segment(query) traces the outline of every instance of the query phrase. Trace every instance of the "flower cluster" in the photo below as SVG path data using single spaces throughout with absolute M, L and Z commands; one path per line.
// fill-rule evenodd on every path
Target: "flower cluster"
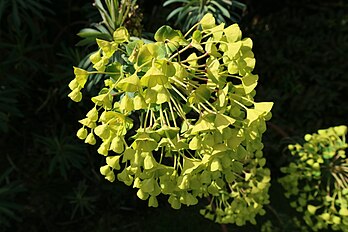
M 223 24 L 216 25 L 212 14 L 208 14 L 185 35 L 167 26 L 161 27 L 155 34 L 155 43 L 146 43 L 139 39 L 131 40 L 125 27 L 115 30 L 113 41 L 97 40 L 100 50 L 90 57 L 96 71 L 87 71 L 75 68 L 76 77 L 71 83 L 72 92 L 69 96 L 75 101 L 81 101 L 80 91 L 87 79 L 88 75 L 94 73 L 105 74 L 104 86 L 96 97 L 91 98 L 95 105 L 80 122 L 83 126 L 76 135 L 93 146 L 96 142 L 95 135 L 102 140 L 97 152 L 106 157 L 106 165 L 100 168 L 100 172 L 109 182 L 117 179 L 138 190 L 137 195 L 140 199 L 147 200 L 149 206 L 158 207 L 157 195 L 161 194 L 168 195 L 168 201 L 174 209 L 178 209 L 183 205 L 196 205 L 199 198 L 210 197 L 212 203 L 200 213 L 220 223 L 235 223 L 242 226 L 247 221 L 255 222 L 255 215 L 264 213 L 263 205 L 268 203 L 268 190 L 270 183 L 270 171 L 265 167 L 265 160 L 262 153 L 263 146 L 261 138 L 266 129 L 265 121 L 271 118 L 270 111 L 274 103 L 268 102 L 256 103 L 253 99 L 258 76 L 251 73 L 256 63 L 252 49 L 252 42 L 249 38 L 243 39 L 239 27 L 235 24 L 227 27 Z

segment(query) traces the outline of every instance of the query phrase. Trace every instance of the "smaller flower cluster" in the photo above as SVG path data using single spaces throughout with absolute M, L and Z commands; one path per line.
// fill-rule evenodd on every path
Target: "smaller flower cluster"
M 295 208 L 299 212 L 303 212 L 305 222 L 315 231 L 326 229 L 330 226 L 334 230 L 348 231 L 348 160 L 346 156 L 346 150 L 348 146 L 346 142 L 347 126 L 338 126 L 331 128 L 320 130 L 314 134 L 307 134 L 304 138 L 306 142 L 302 145 L 298 144 L 288 146 L 294 159 L 288 166 L 281 169 L 286 175 L 279 180 L 286 191 L 285 197 L 292 199 L 291 206 Z

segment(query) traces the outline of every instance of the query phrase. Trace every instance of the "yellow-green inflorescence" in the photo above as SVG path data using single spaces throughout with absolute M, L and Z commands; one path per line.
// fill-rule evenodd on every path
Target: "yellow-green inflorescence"
M 173 208 L 178 209 L 183 205 L 196 205 L 199 198 L 208 197 L 211 202 L 201 213 L 206 217 L 221 223 L 235 223 L 242 226 L 248 221 L 255 223 L 255 215 L 265 213 L 263 205 L 269 203 L 268 190 L 270 183 L 270 172 L 265 166 L 262 150 L 263 146 L 261 138 L 266 129 L 265 121 L 271 117 L 272 102 L 254 102 L 255 89 L 259 76 L 252 74 L 255 63 L 251 38 L 242 39 L 240 28 L 235 24 L 227 27 L 223 24 L 216 25 L 212 14 L 208 14 L 185 35 L 167 26 L 161 27 L 155 34 L 156 42 L 146 43 L 138 39 L 131 39 L 123 26 L 115 31 L 113 41 L 96 40 L 100 49 L 89 57 L 96 71 L 86 71 L 75 67 L 75 78 L 69 85 L 72 91 L 69 97 L 76 102 L 81 100 L 81 90 L 91 74 L 105 74 L 104 87 L 100 90 L 99 95 L 92 98 L 95 105 L 80 122 L 83 126 L 77 133 L 77 137 L 94 146 L 97 137 L 102 141 L 97 152 L 106 157 L 106 165 L 100 168 L 101 174 L 111 182 L 117 179 L 134 188 L 138 188 L 137 197 L 148 201 L 149 206 L 158 207 L 157 195 L 161 194 L 168 195 L 168 201 Z
M 295 208 L 299 212 L 303 212 L 304 216 L 304 220 L 310 228 L 316 231 L 330 227 L 334 230 L 344 231 L 348 231 L 348 160 L 345 152 L 348 147 L 346 140 L 347 126 L 338 126 L 323 130 L 319 130 L 317 134 L 308 134 L 304 137 L 305 141 L 304 145 L 297 144 L 288 146 L 294 159 L 287 167 L 282 168 L 282 172 L 287 174 L 279 180 L 286 191 L 286 197 L 291 198 L 291 206 Z

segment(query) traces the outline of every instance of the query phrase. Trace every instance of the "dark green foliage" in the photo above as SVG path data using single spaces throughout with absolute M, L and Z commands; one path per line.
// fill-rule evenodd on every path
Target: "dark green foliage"
M 76 142 L 76 139 L 65 134 L 63 129 L 59 135 L 49 136 L 36 136 L 35 143 L 39 146 L 38 151 L 44 155 L 48 156 L 49 162 L 47 174 L 51 175 L 57 172 L 65 179 L 67 179 L 67 173 L 73 168 L 81 169 L 86 161 L 84 156 L 86 153 L 86 147 Z
M 13 181 L 11 177 L 11 173 L 13 172 L 13 168 L 9 168 L 4 171 L 0 177 L 0 230 L 2 226 L 10 227 L 12 221 L 20 221 L 20 216 L 19 218 L 18 211 L 23 210 L 23 206 L 15 199 L 17 198 L 19 193 L 25 191 L 23 185 L 18 181 Z
M 16 116 L 18 117 L 22 115 L 20 111 L 16 105 L 17 103 L 17 98 L 18 92 L 19 91 L 14 88 L 8 87 L 3 86 L 3 87 L 0 91 L 0 131 L 3 132 L 7 132 L 9 128 L 8 129 L 8 124 L 10 120 L 11 117 Z
M 47 6 L 50 2 L 50 0 L 2 0 L 0 4 L 0 22 L 6 18 L 8 22 L 11 22 L 12 28 L 13 30 L 18 32 L 22 27 L 28 24 L 30 26 L 33 21 L 31 16 L 34 16 L 43 21 L 47 12 L 52 13 L 53 11 Z
M 327 3 L 322 2 L 318 4 L 310 3 L 295 3 L 273 14 L 261 18 L 255 17 L 256 23 L 251 30 L 255 41 L 255 53 L 259 59 L 256 68 L 264 78 L 260 82 L 262 86 L 259 92 L 262 98 L 275 100 L 274 117 L 273 122 L 280 126 L 289 134 L 301 134 L 317 129 L 345 123 L 348 107 L 345 103 L 346 90 L 348 86 L 348 68 L 347 64 L 348 54 L 348 4 L 338 1 Z
M 347 116 L 348 108 L 346 102 L 346 92 L 348 81 L 348 69 L 346 63 L 348 56 L 347 18 L 348 6 L 345 1 L 286 1 L 281 3 L 267 4 L 266 10 L 261 2 L 268 3 L 273 1 L 261 1 L 250 8 L 251 12 L 247 17 L 251 19 L 253 23 L 243 22 L 249 28 L 248 32 L 255 42 L 255 56 L 258 61 L 255 68 L 262 78 L 259 80 L 258 97 L 263 100 L 275 101 L 272 120 L 269 124 L 269 129 L 265 135 L 265 153 L 272 172 L 272 180 L 282 176 L 279 168 L 286 165 L 290 162 L 289 155 L 285 150 L 288 143 L 302 143 L 300 135 L 320 129 L 347 123 Z M 272 218 L 273 231 L 296 231 L 287 226 L 286 221 L 291 221 L 294 216 L 302 218 L 301 214 L 284 206 L 288 199 L 279 197 L 283 192 L 278 183 L 273 183 L 271 190 L 271 204 L 280 218 L 286 216 L 282 224 Z M 272 195 L 275 191 L 279 191 L 277 195 Z M 304 220 L 300 224 L 305 225 Z
M 171 4 L 175 4 L 178 6 L 174 9 L 173 9 L 167 17 L 167 20 L 171 20 L 175 21 L 175 26 L 179 26 L 185 32 L 187 31 L 201 19 L 204 15 L 208 13 L 212 13 L 216 19 L 218 23 L 226 22 L 227 23 L 235 22 L 239 22 L 241 18 L 241 13 L 246 10 L 246 5 L 238 1 L 234 0 L 165 0 L 163 6 L 166 7 Z

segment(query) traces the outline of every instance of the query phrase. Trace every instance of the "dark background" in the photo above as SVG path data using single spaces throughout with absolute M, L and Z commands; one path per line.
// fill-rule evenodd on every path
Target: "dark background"
M 198 215 L 201 205 L 174 210 L 169 207 L 165 198 L 161 199 L 159 208 L 148 208 L 146 203 L 137 198 L 134 190 L 119 183 L 108 183 L 98 172 L 104 160 L 96 152 L 96 148 L 84 144 L 76 138 L 75 134 L 79 126 L 77 120 L 81 119 L 89 107 L 88 103 L 74 103 L 66 96 L 69 92 L 67 85 L 73 77 L 72 66 L 76 66 L 88 52 L 86 48 L 74 46 L 80 39 L 76 34 L 92 22 L 99 22 L 97 10 L 92 7 L 92 0 L 57 1 L 39 0 L 0 0 L 0 231 L 129 231 L 222 231 L 221 227 Z M 256 97 L 258 101 L 275 101 L 272 119 L 264 136 L 266 159 L 272 173 L 271 204 L 266 207 L 267 216 L 257 218 L 259 225 L 240 227 L 228 226 L 228 231 L 260 231 L 260 226 L 269 219 L 281 231 L 293 231 L 287 221 L 295 215 L 276 180 L 281 175 L 279 168 L 287 164 L 289 156 L 285 150 L 287 144 L 300 141 L 306 133 L 312 133 L 319 129 L 347 123 L 348 57 L 348 2 L 341 0 L 246 0 L 247 10 L 242 16 L 240 25 L 244 35 L 252 38 L 257 62 L 255 71 L 260 77 Z M 143 32 L 155 32 L 160 25 L 173 23 L 164 20 L 175 5 L 164 9 L 160 0 L 138 1 L 143 15 Z

